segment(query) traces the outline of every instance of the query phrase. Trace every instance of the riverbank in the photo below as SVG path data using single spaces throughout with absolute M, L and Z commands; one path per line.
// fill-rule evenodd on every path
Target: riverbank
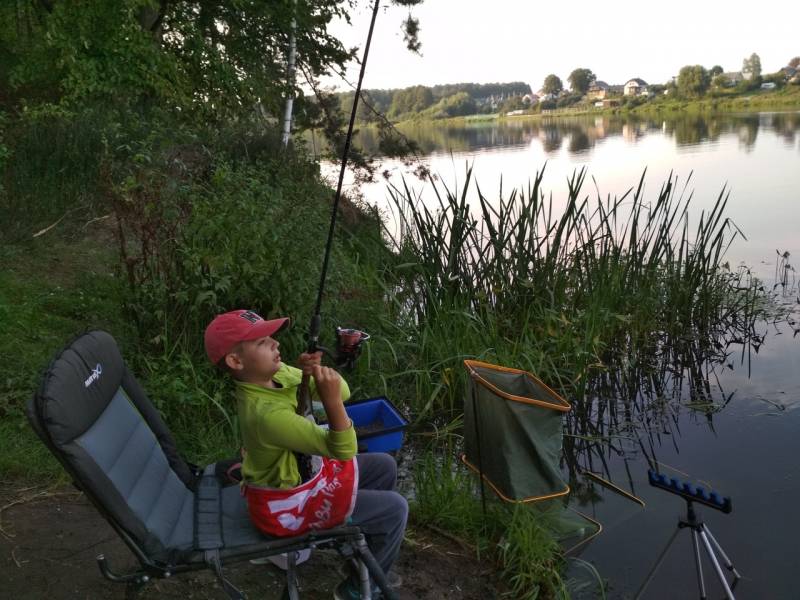
M 569 116 L 594 115 L 602 116 L 613 115 L 643 115 L 647 116 L 667 114 L 672 115 L 683 113 L 694 114 L 769 111 L 800 111 L 800 86 L 792 85 L 779 90 L 757 90 L 746 93 L 731 93 L 718 96 L 686 100 L 664 97 L 637 100 L 621 106 L 599 108 L 589 105 L 583 105 L 537 112 L 526 111 L 516 115 L 484 114 L 437 119 L 422 118 L 408 119 L 395 124 L 399 127 L 427 124 L 435 126 L 454 127 L 495 122 L 507 122 Z
M 202 331 L 213 315 L 242 305 L 267 315 L 289 315 L 298 325 L 281 334 L 281 352 L 290 362 L 305 348 L 303 323 L 312 312 L 330 214 L 331 190 L 319 176 L 319 166 L 301 153 L 281 148 L 273 132 L 208 129 L 179 130 L 170 120 L 149 119 L 146 133 L 130 122 L 114 123 L 114 153 L 103 143 L 105 115 L 91 113 L 14 121 L 0 204 L 13 217 L 0 225 L 0 478 L 15 482 L 23 476 L 30 486 L 68 485 L 67 476 L 25 422 L 25 407 L 51 357 L 73 337 L 88 328 L 104 328 L 118 340 L 125 359 L 173 432 L 182 455 L 193 464 L 204 464 L 235 455 L 241 447 L 230 381 L 220 376 L 203 354 Z M 385 395 L 410 416 L 414 426 L 407 433 L 429 441 L 407 469 L 416 486 L 410 501 L 414 521 L 471 541 L 473 557 L 479 555 L 506 578 L 520 577 L 515 594 L 537 589 L 544 598 L 555 597 L 565 585 L 562 575 L 563 554 L 545 527 L 509 530 L 511 508 L 492 501 L 492 513 L 484 517 L 473 479 L 463 466 L 430 462 L 437 468 L 418 481 L 419 466 L 434 452 L 441 457 L 459 419 L 463 373 L 449 387 L 438 384 L 442 368 L 450 369 L 452 346 L 438 345 L 421 353 L 419 340 L 430 336 L 425 324 L 409 322 L 400 305 L 385 301 L 403 261 L 387 246 L 376 214 L 347 201 L 342 204 L 327 281 L 322 342 L 328 344 L 335 324 L 352 324 L 373 334 L 368 350 L 353 372 L 345 374 L 355 399 Z M 466 339 L 461 354 L 475 356 L 482 346 Z M 6 512 L 5 529 L 21 525 Z M 69 183 L 72 195 L 51 195 Z M 48 170 L 37 173 L 31 165 L 48 164 Z M 86 595 L 78 582 L 71 595 Z M 52 531 L 39 532 L 43 545 Z M 412 544 L 410 560 L 418 558 Z
M 97 567 L 95 556 L 104 554 L 114 572 L 125 573 L 136 569 L 136 561 L 119 537 L 84 496 L 70 486 L 57 486 L 39 481 L 1 479 L 0 484 L 0 569 L 5 597 L 21 600 L 113 599 L 126 597 L 125 586 L 103 579 Z M 491 600 L 500 596 L 493 566 L 478 559 L 471 547 L 414 524 L 408 529 L 395 571 L 403 578 L 403 585 L 398 591 L 400 600 L 432 600 L 441 598 L 451 600 Z M 226 596 L 209 570 L 152 581 L 143 588 L 139 597 L 143 600 L 193 598 L 197 600 L 217 600 Z M 317 550 L 308 561 L 298 567 L 298 576 L 303 598 L 310 600 L 329 600 L 332 590 L 341 578 L 342 559 L 333 552 Z M 226 577 L 250 597 L 271 600 L 280 600 L 285 580 L 284 573 L 272 564 L 256 565 L 245 562 L 225 567 Z

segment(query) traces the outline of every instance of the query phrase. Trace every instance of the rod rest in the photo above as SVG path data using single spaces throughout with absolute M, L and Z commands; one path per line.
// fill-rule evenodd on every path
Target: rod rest
M 694 486 L 688 482 L 684 482 L 676 478 L 669 478 L 665 475 L 648 469 L 648 477 L 650 485 L 664 490 L 682 497 L 689 502 L 696 502 L 721 511 L 727 514 L 732 511 L 731 497 L 723 497 L 715 491 L 710 490 L 707 494 L 703 487 L 699 486 Z

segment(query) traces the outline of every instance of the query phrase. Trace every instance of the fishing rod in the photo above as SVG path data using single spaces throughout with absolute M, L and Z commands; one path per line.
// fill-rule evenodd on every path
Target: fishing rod
M 359 330 L 336 328 L 337 342 L 335 355 L 325 348 L 319 345 L 319 340 L 321 325 L 321 307 L 338 212 L 346 166 L 351 143 L 361 90 L 377 15 L 379 8 L 379 0 L 375 0 L 370 25 L 360 69 L 359 77 L 353 102 L 348 129 L 345 141 L 338 182 L 333 204 L 314 313 L 310 321 L 307 336 L 307 353 L 313 353 L 320 350 L 333 357 L 338 367 L 352 367 L 360 351 L 362 343 L 368 339 L 369 335 Z M 298 399 L 297 414 L 304 416 L 309 415 L 311 411 L 309 387 L 309 375 L 304 373 L 298 391 Z M 298 460 L 302 477 L 305 481 L 310 475 L 310 457 L 303 455 Z

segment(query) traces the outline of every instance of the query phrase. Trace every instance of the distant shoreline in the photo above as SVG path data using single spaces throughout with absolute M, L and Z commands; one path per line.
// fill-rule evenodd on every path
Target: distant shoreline
M 775 91 L 760 91 L 731 97 L 703 98 L 692 100 L 683 100 L 672 98 L 661 98 L 633 107 L 619 107 L 599 108 L 587 106 L 576 108 L 572 107 L 544 112 L 527 112 L 519 115 L 481 114 L 435 119 L 424 117 L 407 119 L 394 124 L 398 125 L 432 124 L 437 125 L 467 125 L 473 123 L 513 121 L 591 115 L 605 115 L 674 116 L 682 114 L 697 114 L 741 112 L 761 112 L 767 110 L 800 110 L 800 86 L 795 89 Z

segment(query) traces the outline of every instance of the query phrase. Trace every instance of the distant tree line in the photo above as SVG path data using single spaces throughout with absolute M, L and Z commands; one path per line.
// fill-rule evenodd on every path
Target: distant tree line
M 521 98 L 532 91 L 529 84 L 520 82 L 479 84 L 471 83 L 446 84 L 433 86 L 414 86 L 400 89 L 378 90 L 366 90 L 363 94 L 365 101 L 359 104 L 358 119 L 362 122 L 368 123 L 381 121 L 383 115 L 395 121 L 418 116 L 433 118 L 452 117 L 495 112 L 501 109 L 521 104 Z M 354 92 L 339 94 L 341 109 L 345 112 L 349 112 L 352 106 Z

